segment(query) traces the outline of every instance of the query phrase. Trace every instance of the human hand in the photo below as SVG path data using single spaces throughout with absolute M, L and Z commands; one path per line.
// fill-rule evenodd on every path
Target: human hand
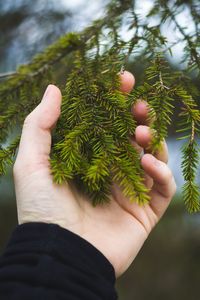
M 142 166 L 146 174 L 146 185 L 151 188 L 150 194 L 151 198 L 150 203 L 143 206 L 134 203 L 130 203 L 128 199 L 122 195 L 120 188 L 114 183 L 110 199 L 110 203 L 93 207 L 90 201 L 78 192 L 74 187 L 67 184 L 58 185 L 53 182 L 50 170 L 49 157 L 51 146 L 51 130 L 55 125 L 60 115 L 61 97 L 60 89 L 50 84 L 41 102 L 26 118 L 24 124 L 18 153 L 14 168 L 14 176 L 17 204 L 19 224 L 30 222 L 41 222 L 58 224 L 62 227 L 71 231 L 85 239 L 96 247 L 108 259 L 115 269 L 116 276 L 121 275 L 129 266 L 136 256 L 152 229 L 164 213 L 172 198 L 175 192 L 176 187 L 173 176 L 169 168 L 166 164 L 168 159 L 166 142 L 160 152 L 155 156 L 148 154 L 144 154 L 141 160 Z M 146 149 L 152 137 L 147 121 L 148 108 L 146 103 L 140 101 L 133 108 L 133 113 L 138 123 L 135 135 L 135 141 L 131 138 L 134 147 L 137 147 L 138 151 Z M 134 84 L 134 77 L 126 71 L 121 78 L 122 83 L 121 87 L 122 91 L 130 91 Z

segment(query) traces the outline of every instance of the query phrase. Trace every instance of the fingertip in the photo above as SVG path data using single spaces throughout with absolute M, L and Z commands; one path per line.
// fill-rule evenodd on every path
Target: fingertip
M 54 90 L 54 92 L 60 99 L 62 96 L 60 89 L 55 85 L 51 84 L 50 85 L 49 83 L 49 87 Z
M 142 125 L 140 125 L 136 127 L 135 133 L 135 137 L 136 141 L 141 147 L 146 148 L 147 148 L 151 140 L 151 135 L 150 128 L 148 126 Z
M 60 89 L 56 86 L 52 84 L 49 84 L 47 87 L 42 99 L 42 103 L 43 102 L 47 99 L 51 97 L 53 98 L 60 99 L 61 101 L 62 95 Z
M 120 90 L 124 93 L 130 93 L 133 88 L 135 84 L 135 78 L 132 73 L 128 72 L 129 71 L 124 71 L 124 73 L 122 74 L 120 74 L 120 82 L 121 80 Z
M 54 126 L 60 115 L 61 111 L 61 105 L 62 95 L 60 89 L 56 86 L 52 84 L 49 84 L 45 92 L 41 102 L 37 109 L 35 110 L 39 112 L 40 127 L 46 129 L 50 129 Z
M 143 148 L 145 152 L 152 152 L 151 142 L 156 132 L 156 131 L 148 126 L 142 125 L 140 125 L 136 127 L 135 134 L 135 139 L 138 145 Z M 169 154 L 168 153 L 168 148 L 165 140 L 163 140 L 160 145 L 160 148 L 154 154 L 154 155 L 158 160 L 163 162 L 167 164 L 168 162 L 168 158 Z
M 42 104 L 45 103 L 51 99 L 56 99 L 56 101 L 61 101 L 62 96 L 61 93 L 60 89 L 56 86 L 52 84 L 49 84 L 46 89 L 42 98 L 41 102 Z
M 144 134 L 149 133 L 149 127 L 145 125 L 138 125 L 136 128 L 136 133 L 141 134 L 142 133 L 146 133 Z
M 133 105 L 132 110 L 133 115 L 137 122 L 141 124 L 145 124 L 147 123 L 148 113 L 149 112 L 148 103 L 145 101 L 141 99 L 140 99 Z

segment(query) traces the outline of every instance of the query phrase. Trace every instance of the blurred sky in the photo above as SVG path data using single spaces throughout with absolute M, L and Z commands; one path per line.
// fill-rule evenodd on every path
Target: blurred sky
M 67 8 L 72 9 L 76 17 L 77 23 L 75 21 L 73 24 L 75 30 L 79 30 L 85 26 L 93 19 L 99 18 L 103 15 L 104 11 L 105 4 L 109 2 L 108 0 L 107 1 L 95 0 L 96 1 L 88 0 L 75 0 L 71 1 L 67 0 L 61 0 L 60 2 Z M 181 26 L 185 27 L 185 31 L 188 35 L 194 28 L 194 23 L 193 23 L 187 6 L 183 9 L 177 17 L 177 20 Z M 184 43 L 180 43 L 173 47 L 173 54 L 172 58 L 168 53 L 168 58 L 172 63 L 177 64 L 179 63 L 179 68 L 185 68 L 185 62 L 180 63 L 181 59 L 183 55 Z M 177 39 L 182 37 L 180 33 L 176 31 L 173 25 L 168 22 L 167 26 L 163 26 L 163 32 L 167 39 L 170 44 L 173 44 Z M 153 5 L 153 0 L 140 0 L 136 2 L 136 6 L 135 8 L 141 17 L 142 19 L 149 12 Z M 154 16 L 149 24 L 151 26 L 156 26 L 158 23 L 158 21 Z
M 70 31 L 80 31 L 86 26 L 90 24 L 92 20 L 102 17 L 105 13 L 105 7 L 109 0 L 59 0 L 61 1 L 53 0 L 35 0 L 34 2 L 22 0 L 10 0 L 4 1 L 0 0 L 0 14 L 4 15 L 12 10 L 16 10 L 20 8 L 22 13 L 25 8 L 28 12 L 28 16 L 16 30 L 13 36 L 9 46 L 3 54 L 4 58 L 0 60 L 0 72 L 11 71 L 15 70 L 17 65 L 28 62 L 35 52 L 41 51 L 47 44 L 51 44 L 58 36 Z M 181 25 L 185 27 L 186 32 L 190 33 L 193 29 L 193 23 L 189 16 L 189 10 L 186 5 L 185 7 L 177 17 L 177 19 Z M 136 3 L 136 9 L 142 19 L 145 21 L 145 17 L 151 8 L 153 3 L 153 0 L 138 0 Z M 180 63 L 183 53 L 184 43 L 179 42 L 173 49 L 173 57 L 169 57 L 170 61 L 177 64 L 181 69 L 185 65 Z M 169 43 L 173 43 L 176 39 L 181 37 L 179 32 L 175 31 L 173 25 L 167 22 L 163 28 L 163 33 L 167 38 Z M 49 21 L 51 16 L 50 11 L 62 13 L 65 17 L 51 23 Z M 151 26 L 158 24 L 158 20 L 153 17 L 148 24 Z M 123 34 L 126 39 L 128 37 L 125 27 Z M 7 33 L 0 32 L 2 36 Z M 5 45 L 0 45 L 1 48 Z M 46 35 L 47 39 L 44 38 Z

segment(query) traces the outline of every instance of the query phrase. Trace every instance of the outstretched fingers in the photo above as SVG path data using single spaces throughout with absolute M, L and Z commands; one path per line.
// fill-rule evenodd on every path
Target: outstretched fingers
M 176 185 L 173 174 L 170 169 L 167 165 L 168 159 L 168 149 L 165 140 L 163 141 L 159 150 L 153 155 L 151 154 L 151 150 L 150 146 L 153 138 L 154 132 L 146 125 L 152 121 L 148 119 L 148 107 L 146 101 L 139 101 L 133 108 L 133 113 L 139 125 L 136 129 L 135 134 L 135 141 L 140 147 L 144 149 L 144 154 L 141 160 L 141 164 L 145 172 L 145 176 L 146 182 L 147 187 L 151 189 L 150 194 L 151 199 L 150 204 L 151 208 L 159 219 L 164 213 L 176 191 Z
M 149 124 L 153 121 L 149 119 L 149 110 L 148 103 L 145 101 L 141 99 L 139 99 L 132 107 L 132 112 L 133 116 L 136 121 L 138 126 L 143 125 L 151 125 Z M 139 154 L 141 154 L 143 150 L 144 146 L 146 146 L 146 142 L 148 142 L 149 138 L 149 133 L 147 137 L 146 131 L 145 133 L 143 130 L 143 134 L 140 129 L 140 131 L 142 134 L 142 136 L 139 132 L 136 137 L 136 133 L 138 132 L 137 126 L 136 130 L 135 135 L 131 136 L 130 139 L 130 143 L 135 147 Z M 141 141 L 141 145 L 139 144 L 137 140 L 137 136 L 139 136 L 139 138 Z M 144 141 L 143 143 L 143 139 L 145 139 Z
M 140 99 L 132 106 L 132 114 L 138 125 L 136 129 L 134 137 L 130 137 L 130 142 L 141 154 L 144 150 L 144 154 L 141 160 L 141 163 L 146 175 L 145 176 L 146 183 L 147 187 L 151 189 L 150 194 L 151 199 L 150 206 L 154 213 L 158 219 L 163 215 L 176 191 L 176 184 L 172 173 L 170 169 L 167 165 L 168 159 L 168 150 L 167 145 L 165 141 L 163 141 L 159 150 L 152 156 L 150 146 L 154 133 L 149 127 L 153 120 L 149 118 L 149 111 L 150 109 L 147 102 L 141 99 Z M 124 75 L 120 75 L 121 77 L 121 90 L 124 92 L 130 92 L 134 85 L 135 81 L 130 74 L 124 73 Z

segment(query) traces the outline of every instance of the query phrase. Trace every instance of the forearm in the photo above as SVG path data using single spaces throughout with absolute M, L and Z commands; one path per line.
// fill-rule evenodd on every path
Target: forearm
M 14 232 L 6 249 L 4 254 L 0 259 L 0 299 L 7 299 L 5 300 L 18 299 L 47 299 L 49 300 L 58 299 L 79 300 L 90 299 L 94 300 L 99 299 L 107 300 L 117 299 L 116 293 L 114 287 L 115 280 L 114 269 L 107 259 L 94 247 L 89 243 L 77 235 L 54 224 L 34 223 L 28 223 L 17 227 Z

